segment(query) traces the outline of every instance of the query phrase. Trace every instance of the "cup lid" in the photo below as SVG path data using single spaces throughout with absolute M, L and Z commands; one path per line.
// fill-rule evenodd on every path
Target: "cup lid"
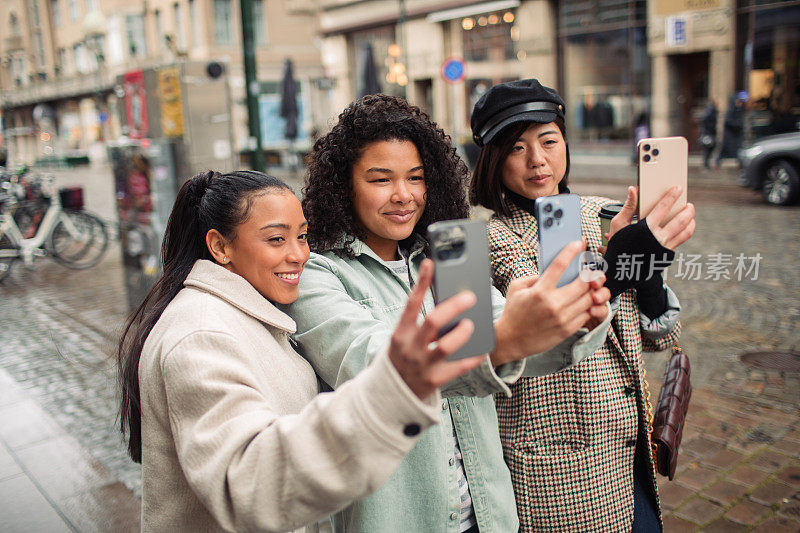
M 612 203 L 606 205 L 602 207 L 598 215 L 603 218 L 612 218 L 618 214 L 625 205 L 621 203 Z

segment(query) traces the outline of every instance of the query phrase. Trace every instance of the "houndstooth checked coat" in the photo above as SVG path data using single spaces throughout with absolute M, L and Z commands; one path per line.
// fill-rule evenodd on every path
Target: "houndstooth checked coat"
M 511 472 L 522 531 L 548 530 L 597 531 L 630 531 L 633 519 L 633 467 L 637 438 L 642 438 L 639 446 L 649 445 L 645 416 L 642 350 L 659 351 L 676 344 L 680 331 L 680 322 L 665 336 L 653 342 L 642 335 L 635 290 L 629 290 L 619 296 L 619 306 L 603 347 L 581 363 L 558 374 L 532 378 L 522 377 L 512 388 L 512 397 L 497 395 L 495 399 L 505 459 Z M 510 217 L 493 216 L 489 223 L 492 273 L 495 285 L 504 295 L 512 279 L 539 273 L 536 252 L 538 241 L 536 219 L 510 202 Z M 582 197 L 581 202 L 581 226 L 590 250 L 595 251 L 602 241 L 598 215 L 599 209 L 613 200 L 597 197 Z M 652 489 L 657 500 L 655 473 L 650 453 L 642 453 L 646 458 Z

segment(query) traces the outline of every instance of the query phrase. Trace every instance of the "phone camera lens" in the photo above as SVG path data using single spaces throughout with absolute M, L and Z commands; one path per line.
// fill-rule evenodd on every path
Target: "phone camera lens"
M 563 212 L 562 209 L 557 209 L 554 213 L 554 215 L 555 219 L 559 219 L 563 216 Z
M 653 149 L 652 154 L 654 156 L 658 156 L 659 154 L 659 150 L 657 149 Z
M 643 146 L 643 150 L 646 151 L 650 151 L 651 146 L 648 144 L 644 144 Z
M 647 154 L 643 156 L 643 160 L 646 162 L 649 162 L 651 158 L 651 156 Z
M 553 226 L 554 221 L 552 218 L 548 218 L 545 220 L 545 224 L 544 224 L 546 228 L 549 228 Z
M 553 207 L 551 204 L 546 204 L 543 209 L 545 213 L 549 213 L 552 211 Z

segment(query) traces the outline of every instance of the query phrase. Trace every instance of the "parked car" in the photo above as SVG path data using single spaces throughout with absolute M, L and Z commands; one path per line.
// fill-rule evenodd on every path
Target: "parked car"
M 800 196 L 800 132 L 795 132 L 765 137 L 758 140 L 750 146 L 739 151 L 738 158 L 741 166 L 740 175 L 740 185 L 761 191 L 766 202 L 775 205 L 788 205 L 796 202 Z

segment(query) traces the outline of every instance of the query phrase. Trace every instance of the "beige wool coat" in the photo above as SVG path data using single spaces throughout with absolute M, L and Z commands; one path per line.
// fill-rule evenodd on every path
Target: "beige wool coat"
M 312 367 L 292 349 L 287 336 L 295 331 L 294 321 L 267 301 L 243 278 L 209 261 L 197 261 L 182 289 L 165 310 L 144 344 L 139 367 L 142 417 L 142 530 L 147 531 L 290 531 L 314 522 L 381 487 L 428 427 L 436 423 L 441 399 L 438 392 L 422 403 L 407 387 L 384 353 L 363 372 L 335 392 L 318 395 L 318 383 Z

